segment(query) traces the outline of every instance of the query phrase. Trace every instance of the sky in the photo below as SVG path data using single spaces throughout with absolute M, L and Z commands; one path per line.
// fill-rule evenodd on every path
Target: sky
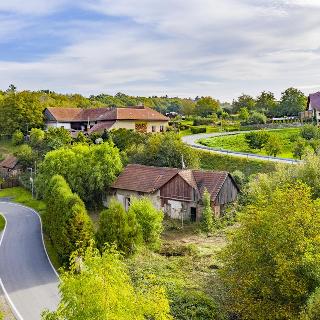
M 231 101 L 243 93 L 256 96 L 263 90 L 274 92 L 278 98 L 286 88 L 293 86 L 308 94 L 320 90 L 320 0 L 106 0 L 11 0 L 0 2 L 0 89 L 6 89 L 12 82 L 20 90 L 35 90 L 48 89 L 63 93 L 80 93 L 86 95 L 104 93 L 113 94 L 120 92 L 132 95 L 164 95 L 185 97 L 212 96 L 222 101 Z

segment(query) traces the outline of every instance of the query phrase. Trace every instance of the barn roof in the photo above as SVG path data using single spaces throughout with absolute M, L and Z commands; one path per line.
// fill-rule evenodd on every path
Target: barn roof
M 4 160 L 0 162 L 0 167 L 8 169 L 14 169 L 18 162 L 18 159 L 15 157 L 11 155 L 10 155 L 8 156 L 4 159 Z
M 75 122 L 80 121 L 82 122 L 90 120 L 91 121 L 105 121 L 128 120 L 155 121 L 168 121 L 169 119 L 165 116 L 155 110 L 147 107 L 141 106 L 131 106 L 133 107 L 111 108 L 93 108 L 89 109 L 75 108 L 48 108 L 45 110 L 45 114 L 49 113 L 51 120 L 62 122 Z
M 161 167 L 148 166 L 136 164 L 129 164 L 120 175 L 112 186 L 113 188 L 148 193 L 153 193 L 162 187 L 177 175 L 181 176 L 186 182 L 202 196 L 206 188 L 214 201 L 228 176 L 233 180 L 229 173 L 224 171 L 216 171 L 196 170 Z M 237 188 L 239 189 L 235 182 L 233 181 Z
M 315 92 L 317 93 L 310 94 L 309 97 L 309 110 L 315 109 L 319 111 L 320 111 L 320 92 Z

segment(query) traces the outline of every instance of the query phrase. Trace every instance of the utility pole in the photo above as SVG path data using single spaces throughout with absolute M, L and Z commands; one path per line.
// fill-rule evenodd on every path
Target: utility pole
M 33 171 L 32 166 L 31 168 L 27 168 L 27 170 L 29 170 L 31 174 L 30 176 L 30 180 L 29 178 L 31 185 L 32 198 L 34 198 L 34 182 L 33 175 Z

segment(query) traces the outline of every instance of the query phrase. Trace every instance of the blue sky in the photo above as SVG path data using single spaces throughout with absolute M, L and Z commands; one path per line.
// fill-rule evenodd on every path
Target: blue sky
M 66 93 L 98 94 L 102 92 L 114 94 L 120 91 L 134 95 L 163 95 L 189 97 L 200 95 L 210 95 L 224 101 L 230 101 L 243 93 L 256 95 L 263 90 L 272 90 L 278 98 L 284 89 L 291 86 L 297 87 L 306 93 L 320 90 L 320 22 L 320 0 L 119 0 L 27 0 L 9 0 L 0 4 L 0 88 L 5 89 L 13 82 L 20 90 L 25 89 L 35 90 L 48 89 Z

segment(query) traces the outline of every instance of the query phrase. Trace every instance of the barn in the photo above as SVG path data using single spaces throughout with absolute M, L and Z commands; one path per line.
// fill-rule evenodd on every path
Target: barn
M 202 200 L 205 189 L 209 192 L 211 199 L 211 206 L 216 216 L 223 214 L 223 210 L 227 204 L 235 201 L 239 192 L 239 188 L 232 177 L 228 172 L 198 170 L 158 167 L 149 166 L 134 164 L 130 164 L 124 170 L 113 184 L 109 197 L 116 197 L 128 210 L 132 197 L 148 197 L 153 203 L 155 207 L 162 210 L 170 217 L 174 219 L 184 219 L 194 221 L 200 220 L 203 207 Z

